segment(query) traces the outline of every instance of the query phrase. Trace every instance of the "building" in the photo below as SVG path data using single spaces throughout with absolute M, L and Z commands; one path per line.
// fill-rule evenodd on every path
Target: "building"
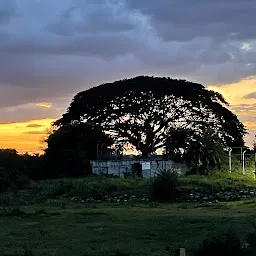
M 189 167 L 185 164 L 180 163 L 176 163 L 171 160 L 157 159 L 123 159 L 121 160 L 92 160 L 91 163 L 92 168 L 92 172 L 96 174 L 109 174 L 116 175 L 122 177 L 132 172 L 132 165 L 135 163 L 140 163 L 142 167 L 142 171 L 143 177 L 147 178 L 154 177 L 159 171 L 164 170 L 172 170 L 176 171 L 181 175 L 183 175 L 189 171 Z

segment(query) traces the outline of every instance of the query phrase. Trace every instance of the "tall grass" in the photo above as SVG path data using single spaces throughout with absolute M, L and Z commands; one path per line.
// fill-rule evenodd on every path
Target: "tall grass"
M 113 177 L 103 176 L 93 176 L 89 177 L 77 179 L 62 179 L 46 181 L 43 181 L 32 187 L 33 192 L 37 195 L 48 197 L 56 197 L 64 195 L 71 196 L 75 196 L 87 198 L 103 199 L 107 196 L 114 195 L 121 195 L 126 193 L 130 195 L 135 194 L 147 194 L 152 180 L 143 179 L 137 180 L 132 178 L 126 179 Z
M 184 188 L 200 188 L 206 190 L 214 192 L 215 191 L 233 189 L 237 188 L 256 187 L 256 182 L 254 176 L 255 175 L 243 175 L 239 173 L 235 172 L 234 173 L 224 172 L 217 172 L 205 176 L 191 175 L 185 177 L 181 177 L 180 180 L 180 186 Z

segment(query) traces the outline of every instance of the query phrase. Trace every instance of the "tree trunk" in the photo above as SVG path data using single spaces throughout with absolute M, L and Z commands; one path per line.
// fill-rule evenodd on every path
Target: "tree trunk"
M 148 156 L 152 151 L 152 147 L 150 147 L 150 146 L 145 144 L 141 144 L 140 147 L 140 151 L 142 152 L 142 156 L 143 158 L 147 158 Z

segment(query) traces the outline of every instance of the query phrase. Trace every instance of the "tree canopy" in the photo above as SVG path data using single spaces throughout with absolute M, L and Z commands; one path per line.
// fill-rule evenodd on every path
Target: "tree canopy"
M 47 176 L 55 178 L 62 177 L 77 177 L 82 176 L 90 171 L 89 163 L 88 160 L 98 159 L 97 158 L 98 151 L 107 150 L 108 146 L 111 146 L 113 142 L 111 138 L 104 133 L 100 128 L 94 125 L 87 123 L 76 123 L 72 124 L 67 124 L 52 132 L 46 140 L 47 146 L 44 157 L 47 167 L 46 169 L 50 172 Z
M 178 129 L 182 129 L 192 131 L 192 134 L 199 134 L 211 127 L 219 137 L 225 142 L 224 144 L 231 147 L 244 145 L 244 140 L 245 128 L 235 115 L 228 108 L 228 104 L 222 95 L 217 92 L 211 90 L 207 90 L 203 85 L 182 80 L 178 80 L 169 78 L 140 76 L 134 78 L 121 80 L 111 83 L 106 83 L 78 93 L 73 99 L 66 113 L 58 120 L 53 125 L 61 126 L 78 122 L 92 122 L 102 127 L 103 130 L 109 132 L 120 142 L 128 142 L 135 146 L 137 150 L 141 151 L 143 156 L 148 156 L 148 154 L 160 148 L 165 148 L 171 134 Z

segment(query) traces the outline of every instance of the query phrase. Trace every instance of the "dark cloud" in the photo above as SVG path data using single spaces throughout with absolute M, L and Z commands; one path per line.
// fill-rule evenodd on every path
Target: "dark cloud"
M 39 107 L 33 104 L 23 104 L 25 105 L 20 105 L 18 106 L 5 108 L 0 109 L 1 123 L 2 123 L 24 122 L 33 119 L 41 119 L 50 118 L 54 119 L 58 117 L 62 114 L 65 109 L 66 108 L 59 109 L 54 107 L 50 108 L 45 108 Z
M 0 3 L 0 29 L 1 27 L 1 26 L 9 24 L 12 18 L 16 16 L 16 6 L 15 1 L 11 0 L 2 0 Z
M 38 124 L 30 124 L 26 126 L 29 128 L 39 128 L 43 126 L 39 124 Z
M 153 0 L 142 0 L 138 1 L 130 0 L 74 0 L 16 1 L 17 5 L 8 4 L 15 1 L 1 0 L 0 5 L 0 26 L 0 93 L 1 121 L 20 120 L 48 117 L 54 118 L 63 113 L 76 92 L 106 82 L 110 82 L 115 80 L 142 74 L 168 76 L 176 78 L 183 78 L 206 84 L 217 84 L 230 83 L 256 74 L 256 33 L 254 27 L 254 13 L 256 1 L 252 0 L 241 1 L 235 0 L 214 1 L 206 0 L 161 0 L 161 4 Z M 39 110 L 35 105 L 41 102 L 49 102 L 54 106 L 49 109 Z
M 144 45 L 136 40 L 136 38 L 131 38 L 125 35 L 119 35 L 87 35 L 76 39 L 63 41 L 60 40 L 54 43 L 43 43 L 36 41 L 16 41 L 4 43 L 0 44 L 0 52 L 7 56 L 7 54 L 12 55 L 10 56 L 17 55 L 33 55 L 31 56 L 40 55 L 49 55 L 47 56 L 55 55 L 59 55 L 63 56 L 67 55 L 76 56 L 91 56 L 98 57 L 103 59 L 107 59 L 114 58 L 117 56 L 121 56 L 132 52 L 136 53 L 139 49 L 143 49 Z
M 256 99 L 256 92 L 251 92 L 253 93 L 250 93 L 244 96 L 244 99 Z
M 217 40 L 225 40 L 229 39 L 236 40 L 256 39 L 256 32 L 254 28 L 256 3 L 256 0 L 248 0 L 244 1 L 236 0 L 219 0 L 215 1 L 209 0 L 185 0 L 181 1 L 173 0 L 162 0 L 160 5 L 157 1 L 149 0 L 143 0 L 139 1 L 129 0 L 125 0 L 128 7 L 136 10 L 147 16 L 153 26 L 161 37 L 169 41 L 186 41 L 198 37 L 209 37 L 214 38 Z
M 136 27 L 135 21 L 130 18 L 126 16 L 124 17 L 126 11 L 119 8 L 116 9 L 114 5 L 110 6 L 106 4 L 106 1 L 94 2 L 88 2 L 87 0 L 86 4 L 76 2 L 76 4 L 60 13 L 56 22 L 52 23 L 46 25 L 46 29 L 55 33 L 59 35 L 65 36 L 69 36 L 79 34 L 92 33 L 92 34 L 105 32 L 103 33 L 120 32 L 129 31 L 135 29 Z

